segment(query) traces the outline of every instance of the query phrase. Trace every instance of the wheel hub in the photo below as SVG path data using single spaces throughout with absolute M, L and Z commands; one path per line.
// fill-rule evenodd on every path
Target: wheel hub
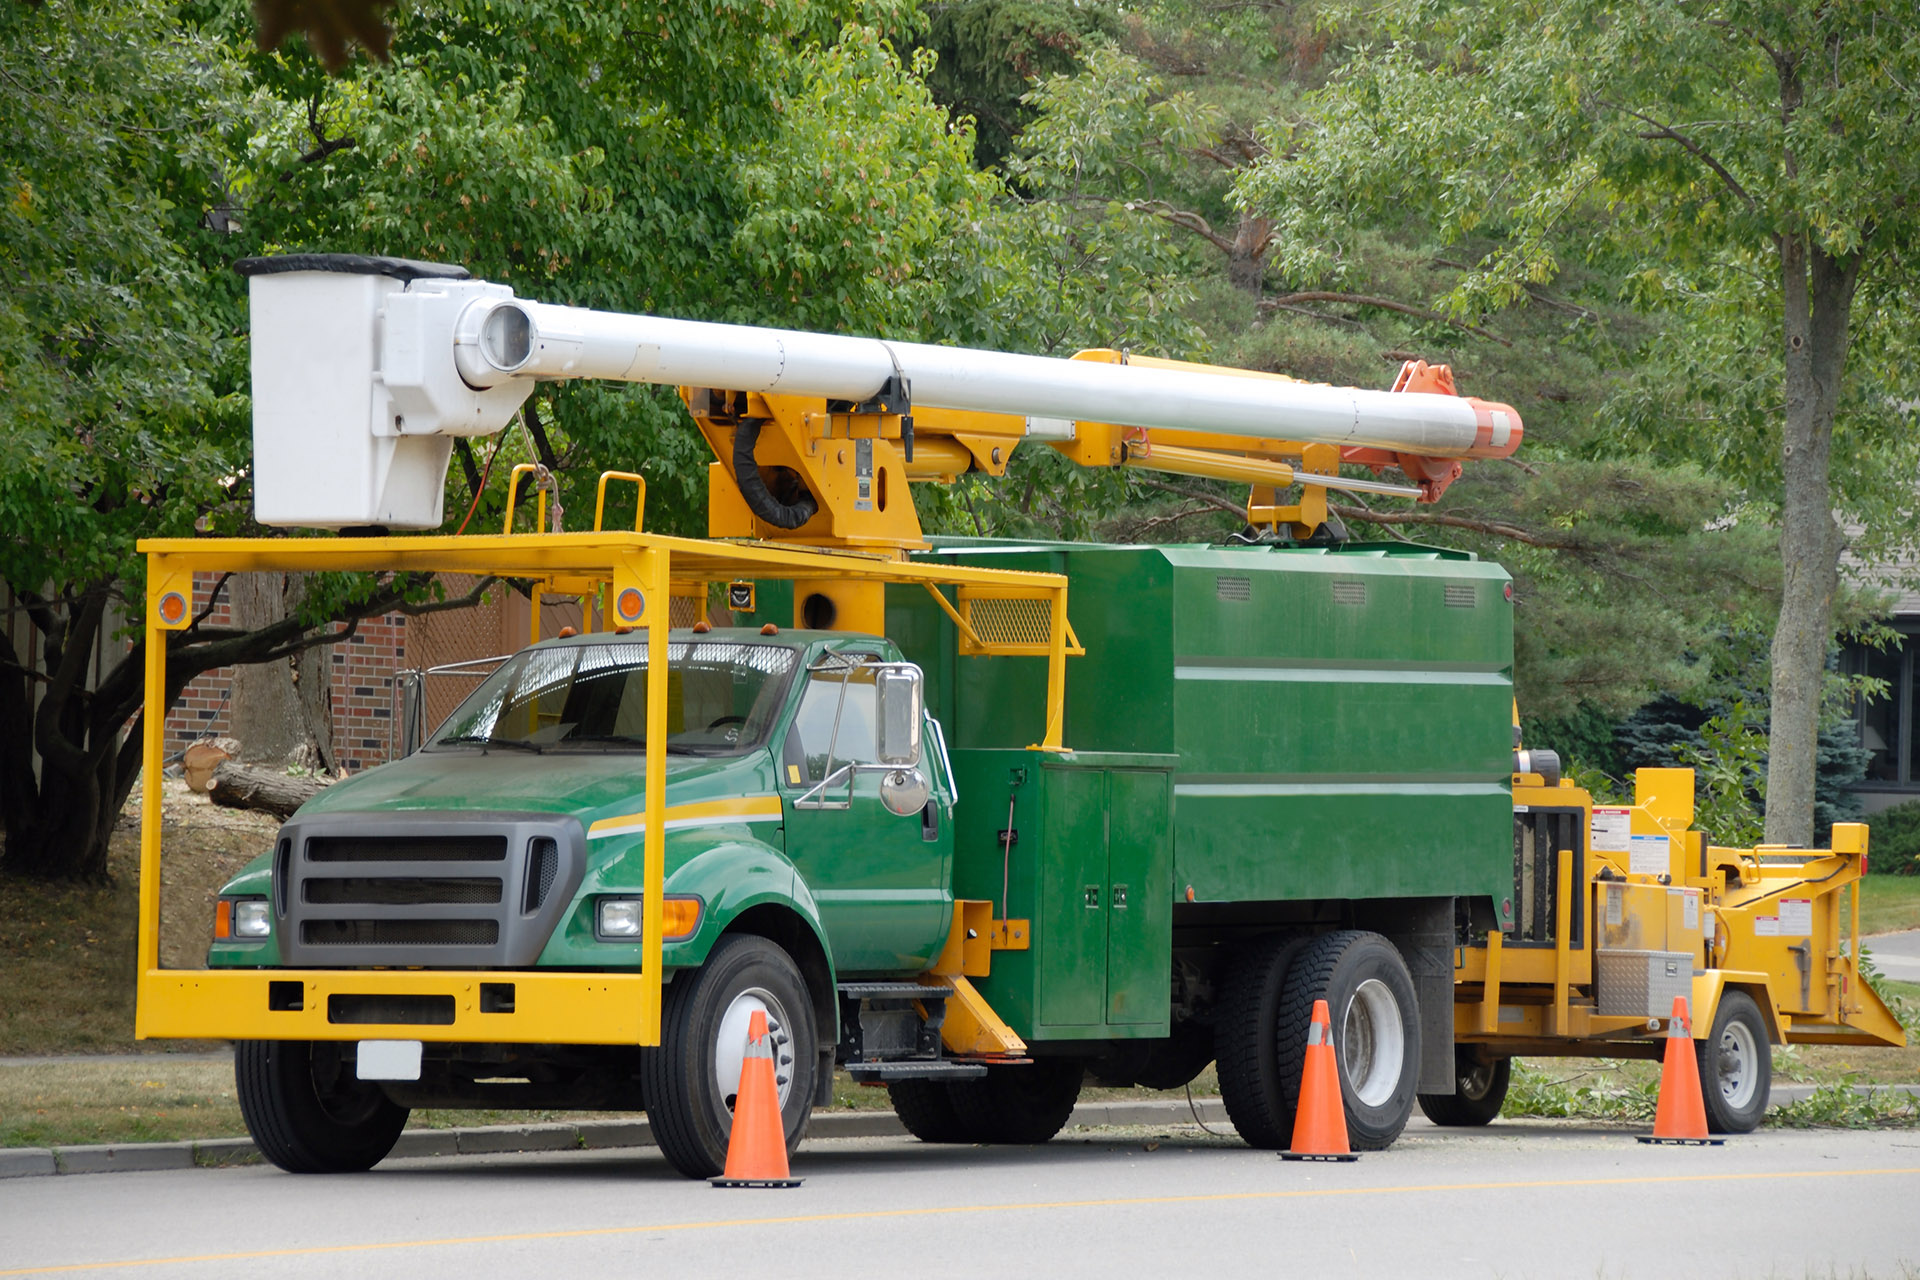
M 1730 1021 L 1719 1037 L 1714 1058 L 1715 1073 L 1722 1098 L 1733 1110 L 1743 1110 L 1751 1103 L 1757 1084 L 1759 1050 L 1750 1028 L 1740 1021 Z
M 1343 1053 L 1342 1069 L 1357 1100 L 1368 1106 L 1380 1106 L 1390 1100 L 1399 1087 L 1405 1051 L 1405 1032 L 1398 1003 L 1391 989 L 1379 979 L 1368 979 L 1360 984 L 1349 1001 L 1342 1022 L 1340 1042 Z
M 729 1111 L 738 1091 L 751 1017 L 754 1012 L 763 1012 L 767 1019 L 779 1101 L 784 1111 L 794 1080 L 791 1024 L 783 1005 L 775 995 L 762 987 L 750 987 L 736 995 L 719 1021 L 713 1060 L 717 1093 Z

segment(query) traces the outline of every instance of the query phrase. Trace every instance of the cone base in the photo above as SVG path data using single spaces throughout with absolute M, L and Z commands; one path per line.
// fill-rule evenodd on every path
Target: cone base
M 1325 1154 L 1284 1152 L 1280 1158 L 1285 1161 L 1328 1162 L 1358 1162 L 1359 1153 L 1329 1153 Z
M 709 1179 L 711 1185 L 716 1188 L 790 1188 L 800 1186 L 804 1180 L 799 1178 L 736 1178 L 717 1177 Z
M 1724 1139 L 1714 1138 L 1685 1138 L 1663 1137 L 1648 1135 L 1638 1135 L 1637 1140 L 1640 1144 L 1680 1146 L 1717 1146 L 1724 1145 Z

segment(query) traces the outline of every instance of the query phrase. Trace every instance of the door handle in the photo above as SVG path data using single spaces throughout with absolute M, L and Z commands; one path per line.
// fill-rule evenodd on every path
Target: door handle
M 1112 888 L 1112 906 L 1116 909 L 1125 909 L 1127 905 L 1128 886 L 1124 884 L 1115 884 Z

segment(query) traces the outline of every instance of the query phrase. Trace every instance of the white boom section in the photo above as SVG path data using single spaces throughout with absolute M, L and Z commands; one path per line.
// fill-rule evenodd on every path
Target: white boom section
M 1036 439 L 1071 440 L 1081 421 L 1363 447 L 1433 458 L 1501 457 L 1521 442 L 1521 420 L 1509 407 L 1456 396 L 1349 389 L 1185 369 L 1151 368 L 592 311 L 518 300 L 506 286 L 471 280 L 460 267 L 349 255 L 290 255 L 236 263 L 251 289 L 255 513 L 263 524 L 302 527 L 436 528 L 454 437 L 494 433 L 506 425 L 539 379 L 597 378 L 867 402 L 897 373 L 915 405 L 1019 416 Z M 1402 487 L 1362 481 L 1351 486 L 1406 493 Z
M 515 379 L 593 378 L 823 397 L 861 402 L 877 395 L 893 374 L 905 376 L 913 405 L 1373 448 L 1440 458 L 1506 457 L 1520 444 L 1521 424 L 1511 409 L 1464 397 L 1427 393 L 1399 393 L 850 337 L 623 314 L 487 297 L 472 302 L 460 319 L 455 359 L 463 379 L 478 390 Z

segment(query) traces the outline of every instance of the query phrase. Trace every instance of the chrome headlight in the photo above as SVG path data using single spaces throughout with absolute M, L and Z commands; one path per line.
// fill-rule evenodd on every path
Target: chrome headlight
M 236 938 L 263 938 L 269 936 L 271 929 L 268 900 L 263 899 L 243 899 L 234 901 L 232 919 L 232 932 Z

